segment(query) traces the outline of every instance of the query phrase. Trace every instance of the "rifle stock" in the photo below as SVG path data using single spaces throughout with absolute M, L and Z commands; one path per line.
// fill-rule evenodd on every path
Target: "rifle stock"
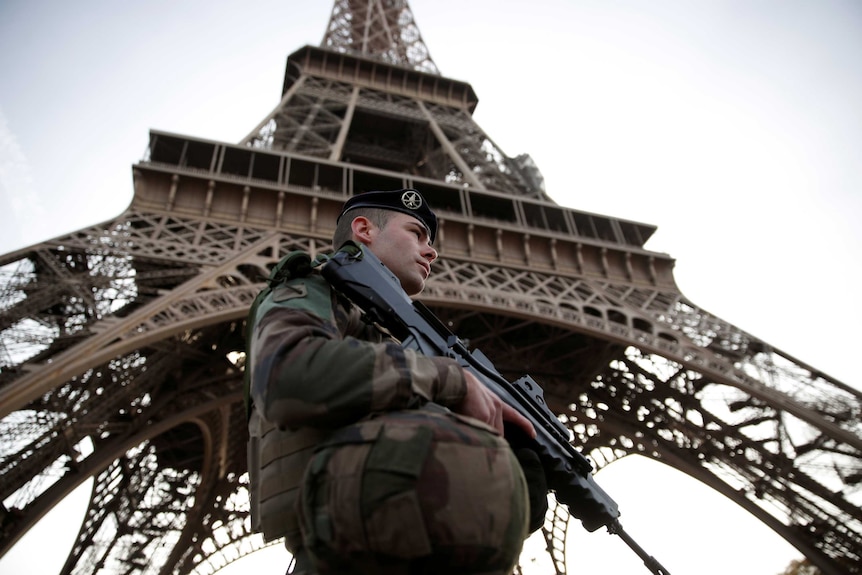
M 369 249 L 349 241 L 331 257 L 321 270 L 322 275 L 333 287 L 401 341 L 403 347 L 415 349 L 425 355 L 450 357 L 472 373 L 503 401 L 524 415 L 533 425 L 537 433 L 536 438 L 528 438 L 522 433 L 517 437 L 510 437 L 508 430 L 505 438 L 531 448 L 537 453 L 544 469 L 549 487 L 559 501 L 567 506 L 571 514 L 582 522 L 584 528 L 591 532 L 605 525 L 612 534 L 619 535 L 653 573 L 659 575 L 670 575 L 654 558 L 646 553 L 623 529 L 619 521 L 620 512 L 616 503 L 593 479 L 591 463 L 571 444 L 569 431 L 547 407 L 541 386 L 527 374 L 512 383 L 498 372 L 491 361 L 479 350 L 472 351 L 437 318 L 424 304 L 411 300 L 402 289 L 400 282 Z

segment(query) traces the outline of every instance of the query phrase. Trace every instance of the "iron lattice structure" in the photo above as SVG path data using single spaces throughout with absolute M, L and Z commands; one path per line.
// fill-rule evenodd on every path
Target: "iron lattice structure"
M 0 413 L 3 552 L 77 485 L 93 478 L 90 505 L 62 573 L 210 573 L 264 545 L 249 529 L 245 454 L 246 424 L 242 399 L 243 319 L 269 268 L 290 249 L 327 250 L 340 204 L 353 193 L 374 189 L 419 187 L 440 213 L 439 261 L 423 298 L 460 335 L 487 353 L 507 376 L 531 373 L 545 385 L 546 398 L 599 468 L 628 454 L 641 454 L 675 467 L 727 496 L 778 532 L 828 575 L 861 573 L 862 397 L 860 393 L 694 305 L 676 288 L 671 257 L 643 249 L 654 226 L 562 208 L 547 198 L 540 175 L 528 156 L 509 158 L 471 118 L 478 100 L 470 85 L 439 75 L 404 0 L 337 0 L 321 47 L 303 47 L 288 57 L 282 102 L 238 145 L 151 131 L 147 155 L 133 167 L 135 194 L 130 208 L 114 220 L 4 255 L 0 261 Z M 552 504 L 544 532 L 556 573 L 565 573 L 566 509 Z

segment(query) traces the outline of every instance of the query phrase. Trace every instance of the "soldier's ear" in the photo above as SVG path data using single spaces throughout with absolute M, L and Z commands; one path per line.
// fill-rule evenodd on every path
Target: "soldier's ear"
M 377 229 L 377 227 L 371 220 L 364 216 L 356 216 L 351 223 L 351 228 L 354 239 L 364 244 L 368 244 L 372 242 Z

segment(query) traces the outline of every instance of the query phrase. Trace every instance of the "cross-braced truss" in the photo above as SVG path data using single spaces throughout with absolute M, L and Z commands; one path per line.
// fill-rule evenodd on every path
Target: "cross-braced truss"
M 862 560 L 862 394 L 693 305 L 675 286 L 670 257 L 643 249 L 652 226 L 561 208 L 549 200 L 530 157 L 508 158 L 471 119 L 477 98 L 469 85 L 439 76 L 428 55 L 405 1 L 336 1 L 323 48 L 303 48 L 289 57 L 282 103 L 238 146 L 153 132 L 145 159 L 135 166 L 135 198 L 129 210 L 114 220 L 0 257 L 0 475 L 0 554 L 75 487 L 92 479 L 91 501 L 63 573 L 209 573 L 265 545 L 249 528 L 242 383 L 245 313 L 270 269 L 287 251 L 326 251 L 340 205 L 351 194 L 370 189 L 419 186 L 442 218 L 437 243 L 441 258 L 422 298 L 455 332 L 491 357 L 506 376 L 532 375 L 543 384 L 547 401 L 572 432 L 575 442 L 600 468 L 631 453 L 653 458 L 691 475 L 737 502 L 793 544 L 827 575 L 859 573 Z M 565 574 L 568 510 L 552 501 L 544 531 L 555 572 Z
M 359 53 L 393 65 L 401 65 L 435 74 L 439 73 L 422 39 L 408 3 L 404 0 L 370 1 L 336 0 L 333 9 L 327 29 L 321 45 L 334 51 Z

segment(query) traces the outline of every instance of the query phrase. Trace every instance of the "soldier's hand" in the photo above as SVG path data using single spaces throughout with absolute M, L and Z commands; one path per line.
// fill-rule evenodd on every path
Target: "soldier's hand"
M 454 411 L 477 419 L 493 427 L 502 435 L 504 421 L 521 428 L 530 438 L 535 438 L 536 433 L 530 421 L 494 394 L 477 379 L 471 372 L 464 370 L 467 391 L 465 397 L 459 405 L 453 407 Z

